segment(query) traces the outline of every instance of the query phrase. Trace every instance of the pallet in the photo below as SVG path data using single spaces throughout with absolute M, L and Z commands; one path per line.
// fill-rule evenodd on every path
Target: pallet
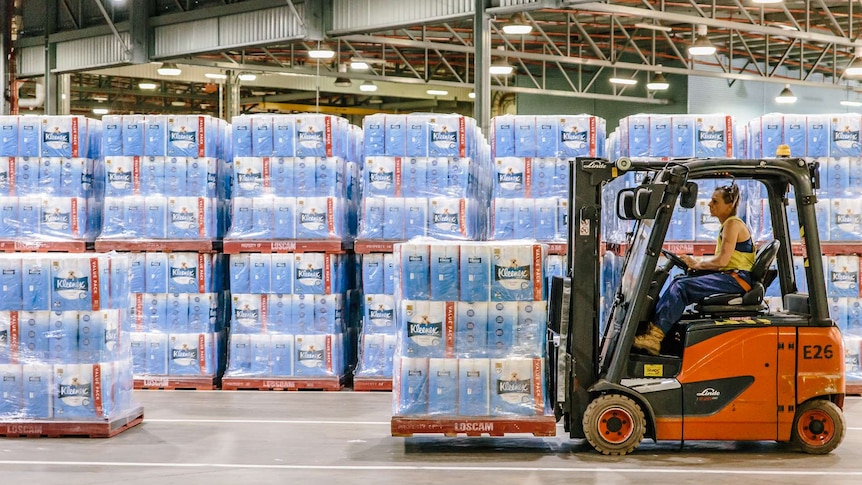
M 95 242 L 95 250 L 99 252 L 113 251 L 134 252 L 191 252 L 214 253 L 221 251 L 221 242 L 210 240 L 176 240 L 134 239 L 130 240 L 124 239 L 97 239 Z
M 56 252 L 83 253 L 89 250 L 92 250 L 94 246 L 92 242 L 82 241 L 42 241 L 35 239 L 33 240 L 0 240 L 0 252 Z
M 214 376 L 149 376 L 134 379 L 134 389 L 139 390 L 214 390 L 218 388 L 218 379 Z
M 0 437 L 47 438 L 76 437 L 99 438 L 110 438 L 141 423 L 144 419 L 143 408 L 139 406 L 125 414 L 114 418 L 109 421 L 70 421 L 28 420 L 0 423 Z
M 340 391 L 343 387 L 343 377 L 333 376 L 331 377 L 306 378 L 300 377 L 268 377 L 260 378 L 226 377 L 222 379 L 222 390 L 243 390 L 276 391 L 318 390 L 327 391 Z
M 311 252 L 342 253 L 352 248 L 351 242 L 339 240 L 258 240 L 226 239 L 223 243 L 223 253 L 228 254 L 253 253 L 298 253 Z
M 845 387 L 845 395 L 862 395 L 862 382 L 856 381 L 851 382 L 846 382 Z
M 362 377 L 354 376 L 353 381 L 353 391 L 392 391 L 392 378 L 380 377 Z
M 393 416 L 391 420 L 391 434 L 395 437 L 411 437 L 417 434 L 442 434 L 447 437 L 454 437 L 458 435 L 475 436 L 489 435 L 497 437 L 515 433 L 528 434 L 539 437 L 551 437 L 556 435 L 556 420 L 554 416 L 493 417 L 423 416 Z
M 357 240 L 354 244 L 354 253 L 359 254 L 384 253 L 392 253 L 394 250 L 394 245 L 405 241 L 364 240 Z M 557 255 L 565 255 L 567 252 L 567 244 L 562 242 L 539 242 L 539 244 L 546 244 L 548 247 L 548 254 Z

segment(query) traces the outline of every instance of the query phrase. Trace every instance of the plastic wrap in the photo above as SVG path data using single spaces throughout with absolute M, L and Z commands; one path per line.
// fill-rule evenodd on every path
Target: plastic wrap
M 5 291 L 3 301 L 4 309 L 0 311 L 0 421 L 31 420 L 35 419 L 99 421 L 125 414 L 133 409 L 130 343 L 127 332 L 121 330 L 129 317 L 128 256 L 111 253 L 79 255 L 0 255 Z
M 227 124 L 222 120 L 206 116 L 117 115 L 104 117 L 105 130 L 103 131 L 104 155 L 97 167 L 98 180 L 104 185 L 104 201 L 103 228 L 99 239 L 154 239 L 207 240 L 217 239 L 223 235 L 226 222 L 224 202 L 230 195 L 224 188 L 228 169 Z
M 230 310 L 231 326 L 228 350 L 229 360 L 226 377 L 338 377 L 345 373 L 348 353 L 347 344 L 349 303 L 347 295 L 351 285 L 347 273 L 348 256 L 323 253 L 286 253 L 254 254 L 231 255 L 229 280 L 231 288 Z
M 614 145 L 614 149 L 608 153 L 626 157 L 659 159 L 676 158 L 737 158 L 744 154 L 740 150 L 744 140 L 739 136 L 741 132 L 733 116 L 720 114 L 714 115 L 686 115 L 636 114 L 623 118 L 617 131 L 612 134 L 610 144 Z
M 396 310 L 398 314 L 398 331 L 396 356 L 394 360 L 393 411 L 395 415 L 448 415 L 481 416 L 542 415 L 549 413 L 543 375 L 547 318 L 546 285 L 547 247 L 527 242 L 489 243 L 462 242 L 458 245 L 429 241 L 398 244 L 395 251 L 396 265 L 400 267 L 396 285 Z

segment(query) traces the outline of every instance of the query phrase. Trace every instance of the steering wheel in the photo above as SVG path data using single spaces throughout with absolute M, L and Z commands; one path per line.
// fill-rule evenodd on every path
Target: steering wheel
M 661 251 L 662 255 L 666 257 L 673 266 L 676 266 L 685 272 L 689 269 L 687 264 L 677 255 L 667 250 L 663 249 Z

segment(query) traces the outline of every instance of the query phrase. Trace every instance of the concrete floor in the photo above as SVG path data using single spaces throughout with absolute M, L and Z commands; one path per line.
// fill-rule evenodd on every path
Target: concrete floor
M 845 408 L 848 430 L 843 444 L 830 456 L 809 456 L 775 443 L 706 442 L 689 444 L 680 452 L 676 444 L 644 442 L 634 454 L 624 457 L 601 457 L 583 442 L 559 438 L 463 438 L 427 437 L 404 439 L 389 436 L 390 393 L 316 392 L 138 391 L 135 396 L 145 408 L 145 423 L 110 439 L 0 439 L 0 485 L 195 484 L 219 485 L 287 483 L 462 484 L 480 485 L 602 483 L 676 484 L 683 483 L 753 483 L 807 484 L 824 481 L 833 484 L 862 484 L 862 398 L 848 398 Z

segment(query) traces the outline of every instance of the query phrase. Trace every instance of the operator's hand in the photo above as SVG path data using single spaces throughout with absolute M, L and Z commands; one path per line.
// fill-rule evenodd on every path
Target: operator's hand
M 685 262 L 689 269 L 697 269 L 698 260 L 695 258 L 689 255 L 681 255 L 680 258 L 683 262 Z

